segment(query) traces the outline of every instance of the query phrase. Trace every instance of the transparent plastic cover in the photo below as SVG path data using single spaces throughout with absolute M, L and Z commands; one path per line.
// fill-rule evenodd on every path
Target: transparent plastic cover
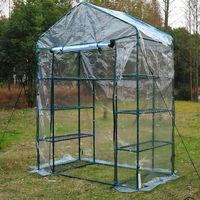
M 82 3 L 73 9 L 41 36 L 37 44 L 38 58 L 38 94 L 37 98 L 38 110 L 38 137 L 37 141 L 39 153 L 40 168 L 52 173 L 53 156 L 57 165 L 78 160 L 114 165 L 114 148 L 116 144 L 114 137 L 116 133 L 115 126 L 117 122 L 118 181 L 124 186 L 136 187 L 136 181 L 128 182 L 122 182 L 127 179 L 137 180 L 136 174 L 131 170 L 136 169 L 137 161 L 137 150 L 139 150 L 139 163 L 141 187 L 146 187 L 156 178 L 171 175 L 172 137 L 172 120 L 169 113 L 172 109 L 172 83 L 174 75 L 173 49 L 171 36 L 139 20 L 120 12 L 98 7 L 87 3 Z M 59 54 L 50 53 L 52 48 L 72 46 L 81 45 L 82 51 Z M 114 46 L 102 49 L 84 50 L 83 46 L 92 43 L 109 42 L 114 40 Z M 137 122 L 137 114 L 141 116 Z M 52 128 L 54 133 L 54 140 L 52 136 Z M 126 171 L 120 169 L 124 166 Z M 139 131 L 139 138 L 136 137 Z

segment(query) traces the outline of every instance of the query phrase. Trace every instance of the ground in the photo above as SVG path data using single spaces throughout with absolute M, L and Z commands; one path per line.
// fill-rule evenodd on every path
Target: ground
M 6 110 L 0 109 L 0 134 L 1 140 L 0 161 L 0 199 L 4 200 L 11 199 L 85 199 L 147 199 L 167 199 L 187 199 L 187 197 L 191 197 L 194 199 L 200 199 L 200 183 L 193 168 L 192 167 L 179 137 L 176 132 L 176 168 L 181 178 L 158 187 L 151 192 L 123 193 L 119 193 L 109 186 L 78 180 L 66 178 L 58 176 L 45 177 L 41 177 L 35 174 L 29 174 L 30 166 L 35 165 L 35 144 L 34 140 L 35 134 L 35 113 L 34 109 L 26 109 L 16 110 L 7 131 L 5 132 L 6 122 L 11 114 L 12 110 Z M 200 169 L 199 147 L 200 143 L 200 104 L 180 101 L 176 103 L 176 114 L 177 124 L 193 160 L 194 160 L 198 170 Z M 5 133 L 5 137 L 1 137 Z

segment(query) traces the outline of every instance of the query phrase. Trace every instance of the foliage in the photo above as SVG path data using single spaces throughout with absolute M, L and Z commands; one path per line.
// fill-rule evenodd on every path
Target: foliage
M 0 34 L 1 38 L 0 45 L 1 53 L 0 60 L 0 64 L 2 67 L 2 71 L 1 78 L 5 80 L 6 79 L 11 82 L 13 73 L 16 73 L 17 79 L 21 82 L 28 86 L 26 92 L 28 106 L 33 106 L 34 92 L 34 83 L 36 66 L 35 59 L 35 44 L 39 37 L 41 33 L 45 31 L 62 16 L 65 12 L 69 10 L 70 6 L 69 1 L 53 0 L 29 0 L 25 1 L 16 1 L 15 6 L 10 19 L 5 22 L 2 26 L 0 23 Z
M 103 0 L 90 0 L 88 1 L 95 4 L 113 9 L 122 11 L 127 13 L 142 20 L 151 24 L 158 27 L 162 26 L 162 20 L 159 3 L 157 0 L 152 0 L 148 1 L 142 0 L 133 0 L 135 1 L 129 0 L 120 0 L 116 1 L 108 0 L 107 1 Z
M 187 100 L 191 99 L 191 95 L 190 93 L 192 92 L 190 86 L 190 70 L 192 70 L 191 74 L 195 74 L 194 68 L 191 69 L 195 62 L 196 57 L 195 50 L 195 45 L 196 39 L 195 35 L 190 34 L 185 28 L 179 28 L 171 31 L 171 33 L 174 39 L 175 57 L 175 79 L 176 97 L 179 99 L 183 99 Z M 200 43 L 200 37 L 199 39 L 199 45 Z

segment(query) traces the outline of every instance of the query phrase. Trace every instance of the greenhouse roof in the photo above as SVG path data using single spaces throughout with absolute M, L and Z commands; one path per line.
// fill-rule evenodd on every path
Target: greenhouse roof
M 121 37 L 136 36 L 137 30 L 141 39 L 153 40 L 166 46 L 172 45 L 173 38 L 168 34 L 144 22 L 125 13 L 97 6 L 86 2 L 82 2 L 75 7 L 51 27 L 50 26 L 49 30 L 42 34 L 38 41 L 37 48 L 42 49 L 50 49 L 56 47 L 63 48 L 64 46 L 68 47 L 74 45 L 84 45 L 90 43 L 92 44 L 102 42 L 106 42 L 112 40 L 118 39 Z
M 83 2 L 78 5 L 82 4 L 86 4 L 84 5 L 90 6 L 99 10 L 123 21 L 133 26 L 138 30 L 143 33 L 147 36 L 155 40 L 163 43 L 164 44 L 168 45 L 172 44 L 173 39 L 172 36 L 146 23 L 141 20 L 138 19 L 123 12 L 97 6 L 86 2 Z

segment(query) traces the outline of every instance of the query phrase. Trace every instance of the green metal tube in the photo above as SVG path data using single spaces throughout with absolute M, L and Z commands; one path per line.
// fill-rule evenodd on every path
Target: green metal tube
M 52 57 L 52 62 L 51 77 L 51 115 L 50 126 L 50 130 L 52 138 L 52 173 L 56 172 L 55 171 L 55 140 L 54 125 L 54 61 L 55 57 L 53 52 Z
M 172 82 L 173 83 L 172 86 L 173 87 L 172 90 L 172 148 L 171 163 L 172 165 L 171 170 L 171 174 L 174 174 L 175 168 L 175 108 L 174 93 L 174 86 L 173 88 L 174 82 L 174 78 Z
M 154 153 L 155 155 L 154 148 L 155 134 L 155 114 L 153 111 L 152 116 L 152 171 L 154 168 L 154 155 L 155 157 Z M 152 109 L 155 110 L 155 81 L 153 78 L 152 82 L 153 80 L 153 92 L 152 105 Z
M 136 49 L 137 47 L 136 64 L 136 72 L 137 76 L 136 83 L 136 105 L 137 103 L 136 108 L 137 112 L 136 116 L 137 130 L 136 129 L 137 133 L 136 135 L 137 139 L 137 142 L 136 140 L 137 145 L 136 162 L 136 187 L 138 191 L 139 189 L 139 179 L 138 181 L 139 176 L 139 172 L 140 168 L 139 163 L 139 154 L 140 156 L 139 151 L 140 151 L 139 147 L 140 137 L 139 139 L 140 129 L 140 124 L 139 126 L 140 120 L 140 112 L 139 95 L 139 44 L 140 46 L 139 41 L 139 33 L 137 29 L 137 42 Z
M 96 153 L 96 126 L 95 122 L 96 124 L 95 119 L 95 107 L 96 109 L 95 105 L 96 101 L 95 103 L 95 81 L 92 81 L 93 91 L 92 90 L 93 96 L 93 161 L 95 164 L 96 157 L 95 159 L 96 155 L 95 156 Z
M 79 59 L 78 74 L 78 79 L 77 83 L 78 89 L 78 137 L 79 135 L 78 142 L 78 157 L 80 161 L 81 157 L 81 140 L 80 136 L 81 132 L 81 127 L 80 122 L 81 124 L 80 119 L 81 121 L 80 117 L 81 119 L 80 106 L 81 102 L 80 101 L 80 76 L 81 60 L 81 55 L 79 52 L 78 57 L 79 55 Z
M 40 146 L 39 140 L 40 136 L 39 129 L 39 113 L 38 100 L 39 90 L 38 92 L 39 84 L 39 80 L 38 75 L 39 71 L 38 67 L 39 68 L 38 64 L 39 60 L 38 62 L 39 55 L 38 55 L 39 53 L 37 49 L 37 45 L 36 48 L 36 149 L 37 153 L 36 151 L 37 155 L 37 169 L 40 170 L 40 157 L 39 144 Z

